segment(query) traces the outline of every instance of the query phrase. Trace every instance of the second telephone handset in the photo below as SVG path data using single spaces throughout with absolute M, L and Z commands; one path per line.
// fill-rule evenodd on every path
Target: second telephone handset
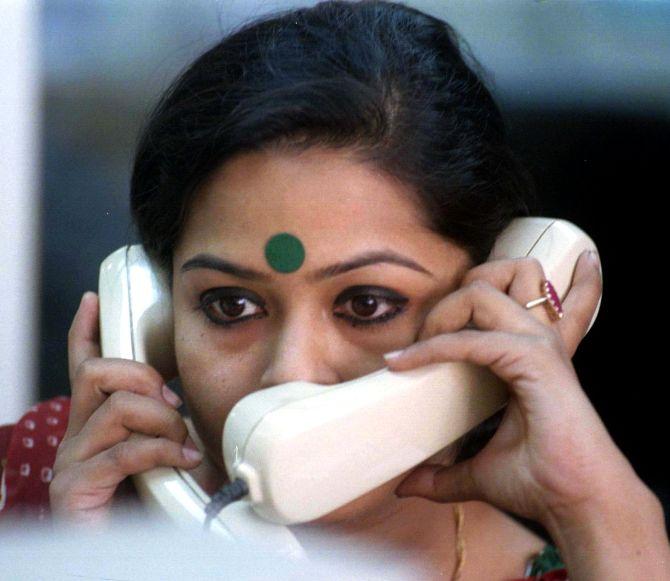
M 230 481 L 240 477 L 248 485 L 249 496 L 226 507 L 214 521 L 212 529 L 232 538 L 256 534 L 266 539 L 284 535 L 289 547 L 294 540 L 286 528 L 277 526 L 312 521 L 344 505 L 426 460 L 503 407 L 508 399 L 505 385 L 487 369 L 462 362 L 438 363 L 403 372 L 392 372 L 386 368 L 343 384 L 323 386 L 299 380 L 250 393 L 235 405 L 226 421 L 222 441 L 222 452 Z M 127 246 L 113 253 L 101 265 L 99 290 L 101 314 L 102 356 L 132 359 L 153 365 L 167 381 L 175 371 L 170 294 L 161 275 L 152 269 L 140 246 Z M 567 221 L 544 218 L 517 218 L 500 236 L 489 259 L 531 256 L 537 258 L 562 299 L 568 291 L 577 259 L 583 250 L 596 248 L 592 240 L 581 230 Z M 139 493 L 146 502 L 159 508 L 178 522 L 203 523 L 209 497 L 185 470 L 170 468 L 158 468 L 133 477 Z

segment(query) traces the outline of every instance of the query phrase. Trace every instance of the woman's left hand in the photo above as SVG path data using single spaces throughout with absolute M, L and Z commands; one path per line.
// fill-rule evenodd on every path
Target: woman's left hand
M 540 295 L 540 284 L 545 277 L 540 263 L 532 259 L 502 260 L 485 263 L 468 272 L 461 287 L 438 302 L 426 318 L 417 342 L 404 350 L 400 356 L 386 361 L 392 371 L 401 371 L 437 362 L 464 361 L 487 367 L 509 385 L 510 399 L 498 430 L 484 448 L 474 457 L 451 466 L 423 465 L 414 470 L 396 489 L 398 496 L 419 496 L 442 502 L 481 500 L 524 517 L 543 522 L 548 513 L 567 507 L 578 507 L 603 493 L 615 477 L 620 484 L 622 478 L 635 479 L 635 472 L 610 437 L 604 425 L 583 391 L 570 359 L 588 328 L 601 292 L 601 279 L 598 262 L 585 252 L 578 262 L 570 290 L 563 303 L 565 317 L 553 323 L 544 305 L 527 310 L 523 305 Z M 475 328 L 465 328 L 471 322 Z

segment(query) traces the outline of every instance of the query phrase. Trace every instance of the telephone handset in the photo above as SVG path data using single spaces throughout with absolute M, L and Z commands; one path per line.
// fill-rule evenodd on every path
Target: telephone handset
M 243 478 L 249 489 L 248 497 L 227 506 L 212 523 L 211 529 L 229 538 L 254 537 L 284 542 L 290 555 L 301 551 L 286 525 L 307 522 L 326 514 L 416 466 L 501 409 L 508 399 L 505 385 L 486 368 L 451 361 L 402 372 L 392 372 L 386 368 L 342 384 L 323 386 L 299 380 L 253 392 L 234 405 L 225 424 L 221 447 L 229 479 Z M 166 380 L 176 376 L 170 296 L 161 274 L 152 269 L 140 245 L 119 248 L 102 263 L 100 271 L 101 344 L 103 356 L 127 358 L 145 362 L 156 368 Z M 578 256 L 584 249 L 595 249 L 595 244 L 583 231 L 567 221 L 545 218 L 516 218 L 499 237 L 489 259 L 531 256 L 537 258 L 562 299 L 568 291 Z M 160 508 L 178 522 L 204 523 L 208 496 L 185 470 L 170 468 L 158 468 L 133 477 L 143 501 Z

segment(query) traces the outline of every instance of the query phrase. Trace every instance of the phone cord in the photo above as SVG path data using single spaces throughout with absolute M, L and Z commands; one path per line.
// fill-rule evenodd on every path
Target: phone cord
M 247 485 L 242 479 L 238 478 L 233 481 L 223 486 L 211 497 L 210 501 L 205 508 L 206 517 L 204 523 L 203 530 L 208 531 L 211 522 L 221 511 L 226 506 L 232 502 L 246 496 L 249 492 Z
M 452 576 L 452 581 L 459 581 L 465 561 L 465 539 L 463 531 L 464 519 L 464 510 L 461 503 L 456 503 L 453 507 L 454 516 L 456 528 L 456 559 L 454 569 Z

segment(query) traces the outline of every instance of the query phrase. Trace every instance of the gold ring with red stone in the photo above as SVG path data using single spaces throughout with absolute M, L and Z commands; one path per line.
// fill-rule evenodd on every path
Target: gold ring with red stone
M 549 280 L 544 280 L 541 284 L 541 288 L 542 296 L 529 302 L 525 306 L 526 309 L 530 309 L 541 304 L 546 304 L 550 315 L 555 321 L 563 317 L 563 311 L 561 302 L 555 289 Z

